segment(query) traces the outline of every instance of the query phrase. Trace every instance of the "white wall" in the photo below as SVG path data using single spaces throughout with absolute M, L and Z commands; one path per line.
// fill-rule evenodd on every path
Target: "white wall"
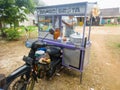
M 33 25 L 34 25 L 33 22 L 34 19 L 35 21 L 35 16 L 32 14 L 31 14 L 27 15 L 27 17 L 28 21 L 24 20 L 26 21 L 20 23 L 20 25 L 28 26 Z

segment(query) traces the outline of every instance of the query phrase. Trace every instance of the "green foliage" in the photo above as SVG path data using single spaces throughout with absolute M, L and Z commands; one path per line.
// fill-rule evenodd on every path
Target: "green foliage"
M 36 26 L 27 26 L 27 28 L 29 31 L 33 31 L 38 30 L 38 27 Z
M 15 5 L 19 7 L 20 8 L 24 8 L 22 7 L 26 8 L 27 13 L 28 13 L 32 12 L 33 14 L 34 8 L 34 4 L 33 0 L 16 0 Z
M 15 28 L 8 28 L 3 31 L 5 32 L 7 36 L 7 40 L 18 40 L 20 38 L 20 34 L 21 34 L 18 29 L 18 28 L 13 29 Z
M 0 0 L 0 28 L 6 28 L 6 25 L 10 25 L 10 30 L 13 25 L 15 29 L 17 27 L 19 26 L 19 22 L 24 22 L 22 21 L 27 20 L 26 14 L 33 13 L 34 9 L 34 4 L 32 0 Z M 10 35 L 6 35 L 12 37 L 15 35 L 12 36 L 11 33 L 17 33 L 16 31 L 12 31 L 11 29 L 11 31 L 7 33 L 7 34 L 9 33 Z M 1 30 L 2 34 L 3 37 L 3 34 L 6 34 L 4 33 L 3 32 L 2 30 L 4 29 L 0 29 Z M 16 36 L 15 37 L 16 39 Z
M 117 27 L 115 26 L 119 27 L 120 25 L 120 24 L 106 24 L 103 26 L 115 27 L 113 26 Z
M 120 17 L 118 17 L 118 22 L 120 22 Z
M 32 0 L 0 0 L 0 22 L 2 22 L 2 24 L 8 24 L 12 25 L 13 23 L 14 27 L 17 27 L 20 21 L 21 22 L 23 21 L 26 20 L 26 14 L 28 14 L 34 11 L 34 4 Z
M 38 37 L 38 27 L 36 26 L 31 26 L 23 27 L 24 26 L 20 27 L 20 28 L 22 32 L 22 35 L 23 37 L 26 33 L 25 28 L 27 28 L 28 32 L 27 33 L 29 38 L 34 38 Z

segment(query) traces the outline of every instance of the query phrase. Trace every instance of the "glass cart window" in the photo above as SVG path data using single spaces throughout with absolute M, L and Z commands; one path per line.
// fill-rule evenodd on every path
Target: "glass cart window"
M 39 29 L 39 36 L 40 38 L 53 39 L 53 35 L 49 33 L 49 31 L 52 27 L 53 29 L 52 22 L 52 16 L 39 16 L 38 23 L 39 21 L 38 25 Z
M 50 28 L 52 28 L 52 23 L 51 25 L 52 21 L 51 19 L 53 19 L 51 17 L 47 17 L 43 16 L 45 17 L 40 16 L 39 19 L 39 30 L 42 31 L 49 31 Z

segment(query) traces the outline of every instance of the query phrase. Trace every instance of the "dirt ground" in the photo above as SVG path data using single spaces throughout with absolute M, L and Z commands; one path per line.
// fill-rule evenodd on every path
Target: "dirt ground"
M 39 83 L 37 83 L 34 90 L 120 90 L 120 69 L 119 71 L 120 65 L 120 51 L 111 47 L 111 44 L 115 42 L 120 42 L 120 27 L 106 27 L 100 26 L 102 27 L 92 27 L 91 36 L 92 45 L 91 50 L 91 54 L 90 61 L 88 65 L 84 70 L 83 75 L 83 81 L 81 85 L 80 82 L 80 73 L 76 71 L 72 70 L 65 70 L 60 73 L 60 76 L 56 76 L 51 80 L 50 81 L 44 80 L 39 80 Z M 11 72 L 24 63 L 22 60 L 23 55 L 27 55 L 29 51 L 24 45 L 24 40 L 19 41 L 9 42 L 2 40 L 0 40 L 0 73 L 2 73 L 6 75 L 6 76 L 10 74 Z

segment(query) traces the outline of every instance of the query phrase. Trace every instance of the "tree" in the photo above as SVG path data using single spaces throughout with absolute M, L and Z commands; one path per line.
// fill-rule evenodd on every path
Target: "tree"
M 31 13 L 32 12 L 33 13 L 34 12 L 34 8 L 35 4 L 33 1 L 34 0 L 16 0 L 15 5 L 19 7 L 20 9 L 24 7 L 25 9 L 26 7 L 25 13 Z
M 41 0 L 34 0 L 35 5 L 36 7 L 39 6 L 44 6 L 46 4 Z
M 34 9 L 34 2 L 33 4 L 32 0 L 0 0 L 0 29 L 3 37 L 4 35 L 5 37 L 5 34 L 3 30 L 6 26 L 6 23 L 8 26 L 8 24 L 12 27 L 13 24 L 14 28 L 20 24 L 18 23 L 27 19 L 26 16 L 26 14 L 33 13 Z

